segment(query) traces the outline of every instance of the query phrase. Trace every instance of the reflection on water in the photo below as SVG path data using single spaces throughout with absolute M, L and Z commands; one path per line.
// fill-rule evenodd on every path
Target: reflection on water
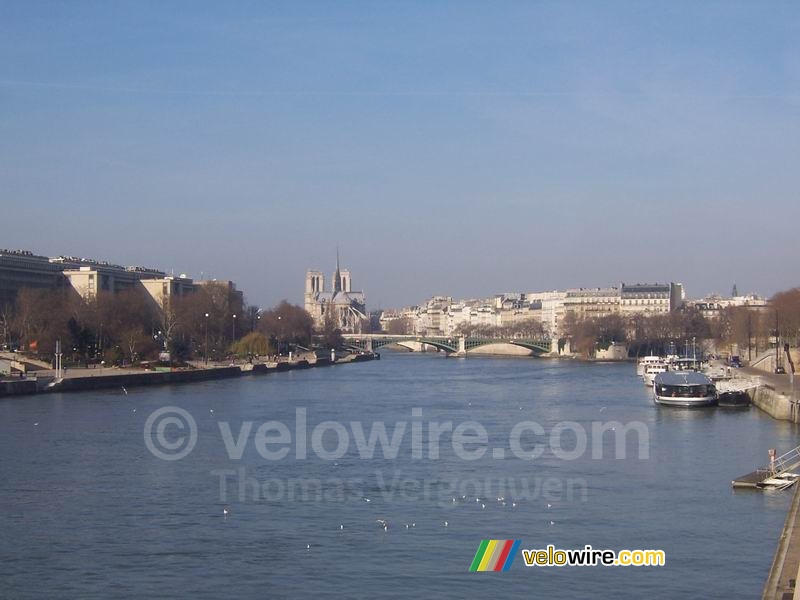
M 420 594 L 451 598 L 485 595 L 529 595 L 534 588 L 540 597 L 751 597 L 760 593 L 790 498 L 789 494 L 731 493 L 730 480 L 765 462 L 769 447 L 783 451 L 797 444 L 796 426 L 772 420 L 756 410 L 658 408 L 630 365 L 491 358 L 446 360 L 436 356 L 386 353 L 380 362 L 182 386 L 129 390 L 129 396 L 105 392 L 0 400 L 0 580 L 6 597 L 285 597 L 324 591 L 334 597 L 406 597 Z M 478 460 L 462 460 L 452 451 L 449 434 L 442 435 L 440 458 L 429 459 L 430 442 L 424 437 L 424 459 L 413 458 L 409 428 L 394 461 L 377 452 L 373 460 L 362 460 L 354 441 L 342 457 L 328 462 L 309 452 L 307 459 L 264 460 L 255 450 L 252 435 L 267 420 L 283 421 L 294 435 L 296 407 L 306 407 L 309 432 L 322 421 L 361 422 L 367 435 L 373 421 L 384 421 L 390 437 L 396 423 L 413 421 L 411 409 L 422 408 L 421 423 L 478 421 L 487 429 L 488 448 L 504 448 L 507 457 L 493 461 L 491 450 Z M 663 548 L 667 555 L 667 567 L 645 569 L 528 569 L 517 559 L 511 572 L 499 576 L 466 573 L 481 539 L 522 539 L 522 547 Z M 629 433 L 625 459 L 615 458 L 614 431 L 602 437 L 600 461 L 588 452 L 574 460 L 560 460 L 549 446 L 534 462 L 516 459 L 509 451 L 509 433 L 519 421 L 536 421 L 549 433 L 555 424 L 572 420 L 590 431 L 594 421 L 640 422 L 647 426 L 649 459 L 638 459 L 638 440 Z M 142 432 L 148 414 L 165 405 L 181 406 L 195 417 L 199 434 L 196 447 L 184 460 L 157 461 L 145 448 Z M 236 433 L 244 420 L 256 423 L 241 460 L 230 461 L 217 422 L 226 421 Z M 250 480 L 266 485 L 253 500 L 253 489 L 245 481 L 245 498 L 239 499 L 237 476 L 229 478 L 229 497 L 220 501 L 220 479 L 211 470 L 241 468 Z M 291 499 L 276 492 L 290 481 L 319 481 L 322 498 Z M 415 494 L 403 489 L 405 480 L 427 486 Z M 567 433 L 562 438 L 565 451 L 573 449 L 577 436 Z M 522 436 L 523 447 L 548 439 Z

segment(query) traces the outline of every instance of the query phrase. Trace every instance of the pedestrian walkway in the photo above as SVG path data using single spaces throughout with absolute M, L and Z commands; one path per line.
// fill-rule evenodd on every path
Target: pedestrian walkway
M 800 382 L 792 383 L 792 376 L 789 374 L 781 374 L 769 373 L 748 367 L 744 367 L 737 370 L 750 377 L 758 377 L 762 383 L 770 386 L 777 392 L 791 396 L 796 397 L 798 385 L 800 387 Z

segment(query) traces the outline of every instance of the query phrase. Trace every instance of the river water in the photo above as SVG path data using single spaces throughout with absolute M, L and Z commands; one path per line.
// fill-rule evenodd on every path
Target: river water
M 589 364 L 548 360 L 491 358 L 447 359 L 430 355 L 385 353 L 381 361 L 179 386 L 13 398 L 0 401 L 0 598 L 112 597 L 283 598 L 319 593 L 331 597 L 395 598 L 417 596 L 454 598 L 520 595 L 543 597 L 752 598 L 761 592 L 790 500 L 790 493 L 733 493 L 729 481 L 766 461 L 768 448 L 789 449 L 797 444 L 798 430 L 752 409 L 683 410 L 655 406 L 631 364 Z M 471 573 L 467 571 L 482 539 L 519 539 L 525 548 L 661 549 L 667 554 L 665 567 L 526 567 L 520 555 L 507 573 Z M 160 460 L 148 449 L 143 432 L 150 414 L 165 406 L 184 408 L 197 424 L 196 445 L 180 460 Z M 384 422 L 389 438 L 406 422 L 394 459 L 378 446 L 372 458 L 363 457 L 351 422 L 361 423 L 367 441 L 374 422 Z M 434 444 L 428 437 L 432 422 L 479 422 L 489 440 L 455 447 L 448 431 Z M 257 428 L 270 420 L 285 424 L 291 442 L 257 445 Z M 519 455 L 538 447 L 542 454 L 533 461 L 514 456 L 509 433 L 522 421 L 538 422 L 545 434 L 527 430 L 514 447 Z M 639 423 L 640 432 L 628 432 L 621 449 L 615 443 L 619 428 L 592 436 L 592 422 Z M 164 428 L 163 441 L 186 449 L 189 431 L 172 422 Z M 326 420 L 341 423 L 342 439 L 330 424 L 315 446 L 314 429 Z M 269 461 L 260 450 L 289 452 L 284 458 Z M 244 422 L 253 422 L 249 435 L 238 437 Z M 557 423 L 571 424 L 552 441 Z M 495 447 L 505 452 L 504 460 L 492 458 Z M 579 425 L 587 432 L 583 453 Z M 265 432 L 274 441 L 280 430 Z

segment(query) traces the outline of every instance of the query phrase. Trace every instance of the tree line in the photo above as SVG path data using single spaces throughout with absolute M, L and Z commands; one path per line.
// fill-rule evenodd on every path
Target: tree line
M 573 350 L 588 356 L 615 343 L 627 343 L 631 355 L 638 356 L 651 353 L 662 354 L 668 351 L 671 345 L 677 342 L 694 339 L 697 343 L 712 342 L 717 346 L 737 345 L 740 353 L 745 353 L 747 358 L 753 358 L 760 352 L 774 346 L 776 340 L 796 347 L 800 338 L 800 287 L 778 293 L 772 297 L 765 307 L 729 307 L 721 309 L 714 318 L 706 318 L 701 311 L 690 307 L 671 312 L 651 315 L 636 314 L 629 317 L 619 314 L 614 314 L 593 318 L 582 318 L 573 312 L 567 312 L 562 323 L 562 335 L 570 339 Z
M 113 293 L 100 291 L 96 297 L 84 298 L 69 288 L 21 288 L 13 302 L 0 307 L 0 341 L 6 347 L 17 347 L 48 361 L 53 359 L 57 341 L 61 342 L 65 362 L 86 365 L 103 362 L 110 365 L 133 364 L 146 360 L 157 360 L 168 352 L 172 362 L 206 359 L 214 361 L 236 356 L 261 356 L 286 352 L 298 346 L 309 348 L 315 333 L 311 316 L 302 308 L 285 301 L 270 309 L 262 311 L 246 303 L 226 286 L 210 283 L 184 295 L 168 297 L 158 303 L 142 289 L 132 288 Z M 341 339 L 335 325 L 326 335 L 327 341 Z

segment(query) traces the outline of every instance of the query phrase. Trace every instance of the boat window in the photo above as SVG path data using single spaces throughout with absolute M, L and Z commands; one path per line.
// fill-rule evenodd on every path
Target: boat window
M 714 392 L 711 390 L 712 386 L 704 385 L 679 386 L 669 385 L 659 385 L 657 390 L 659 396 L 674 397 L 704 397 Z

